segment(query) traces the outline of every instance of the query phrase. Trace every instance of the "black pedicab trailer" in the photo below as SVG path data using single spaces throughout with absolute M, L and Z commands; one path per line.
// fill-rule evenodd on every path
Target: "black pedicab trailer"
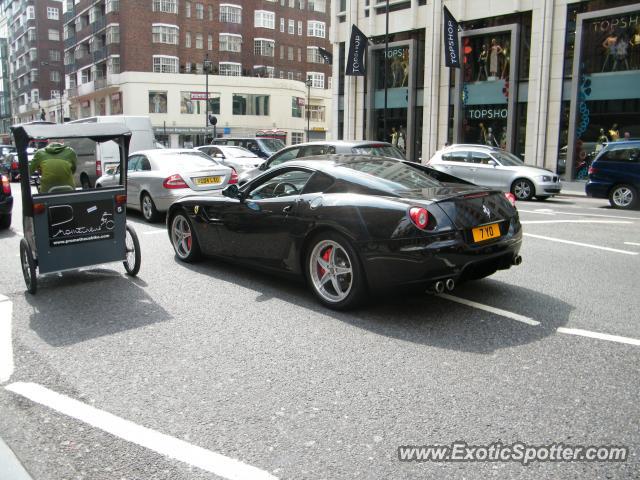
M 139 272 L 141 258 L 139 242 L 135 231 L 126 222 L 127 161 L 131 132 L 128 128 L 115 124 L 43 124 L 34 123 L 11 126 L 18 154 L 20 174 L 24 237 L 20 243 L 21 266 L 28 292 L 34 294 L 37 290 L 37 269 L 39 274 L 46 274 L 117 261 L 122 261 L 128 275 L 134 276 Z M 95 142 L 115 141 L 119 145 L 120 159 L 120 176 L 118 186 L 83 190 L 69 187 L 54 187 L 47 193 L 34 193 L 31 188 L 29 166 L 26 148 L 31 140 L 63 140 L 74 138 L 88 138 Z

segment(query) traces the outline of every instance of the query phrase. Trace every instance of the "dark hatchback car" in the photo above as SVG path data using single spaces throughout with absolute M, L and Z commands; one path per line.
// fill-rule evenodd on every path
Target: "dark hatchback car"
M 589 168 L 589 180 L 585 188 L 588 196 L 598 198 L 608 198 L 612 207 L 624 209 L 640 208 L 640 141 L 620 141 L 610 143 L 600 152 Z
M 361 141 L 327 140 L 302 143 L 294 145 L 284 148 L 268 158 L 268 160 L 256 168 L 243 172 L 239 178 L 239 184 L 241 185 L 261 174 L 263 172 L 282 163 L 302 158 L 336 154 L 350 154 L 379 156 L 393 158 L 400 160 L 404 160 L 405 158 L 402 152 L 394 146 L 386 142 L 370 141 Z
M 9 228 L 11 224 L 13 203 L 13 199 L 9 179 L 6 175 L 2 174 L 0 177 L 0 230 Z

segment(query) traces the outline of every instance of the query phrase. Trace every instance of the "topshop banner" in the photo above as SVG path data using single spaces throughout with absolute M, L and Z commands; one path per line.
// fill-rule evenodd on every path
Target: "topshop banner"
M 446 7 L 443 7 L 444 17 L 444 34 L 445 60 L 446 67 L 461 68 L 459 54 L 458 23 L 456 20 Z
M 345 76 L 365 76 L 366 72 L 364 60 L 368 39 L 354 24 L 352 28 L 349 51 L 347 59 Z

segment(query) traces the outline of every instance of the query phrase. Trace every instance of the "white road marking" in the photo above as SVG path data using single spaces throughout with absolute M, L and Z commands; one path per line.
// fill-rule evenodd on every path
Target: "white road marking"
M 624 242 L 624 244 L 634 246 L 640 246 L 640 243 L 632 242 Z
M 633 222 L 624 220 L 620 221 L 610 220 L 540 220 L 536 221 L 520 221 L 521 224 L 543 224 L 566 223 L 576 223 L 599 224 L 633 224 Z
M 639 255 L 639 253 L 625 250 L 621 250 L 612 248 L 589 244 L 561 239 L 552 237 L 531 234 L 527 233 L 523 233 L 524 236 L 540 239 L 556 242 L 596 249 L 617 253 L 625 254 L 630 255 Z
M 144 447 L 166 456 L 197 467 L 229 480 L 278 480 L 268 472 L 246 464 L 238 460 L 207 450 L 184 441 L 134 423 L 61 394 L 34 383 L 16 382 L 4 387 L 8 390 L 54 410 L 81 421 L 130 442 Z
M 459 297 L 454 296 L 447 294 L 440 294 L 439 297 L 471 307 L 486 311 L 498 315 L 512 319 L 529 325 L 536 326 L 540 324 L 540 322 L 528 317 L 501 309 L 482 304 Z
M 586 213 L 582 213 L 560 212 L 549 209 L 529 210 L 523 210 L 519 208 L 518 209 L 519 212 L 538 214 L 547 215 L 569 215 L 574 216 L 595 217 L 615 219 L 632 220 L 638 220 L 638 217 L 633 217 L 613 215 L 606 215 Z
M 638 346 L 640 346 L 640 339 L 635 339 L 633 338 L 607 334 L 578 329 L 559 327 L 556 332 L 561 333 L 582 336 L 592 338 Z
M 0 384 L 8 381 L 14 370 L 13 348 L 12 341 L 12 303 L 5 295 L 0 295 Z

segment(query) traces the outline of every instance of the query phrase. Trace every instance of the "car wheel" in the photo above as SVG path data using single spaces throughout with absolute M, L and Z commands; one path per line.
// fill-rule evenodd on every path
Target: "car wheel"
M 551 197 L 547 195 L 539 196 L 541 195 L 534 197 L 539 201 L 544 201 L 546 200 Z
M 626 209 L 634 208 L 638 202 L 638 194 L 635 188 L 629 185 L 623 185 L 616 185 L 610 192 L 609 197 L 610 205 L 615 208 Z
M 23 238 L 20 242 L 20 258 L 23 275 L 28 292 L 34 295 L 37 291 L 37 283 L 36 266 L 32 251 L 27 241 Z
M 197 261 L 201 255 L 199 244 L 194 232 L 193 226 L 189 218 L 182 212 L 178 212 L 172 219 L 170 223 L 170 234 L 171 242 L 177 257 L 182 261 L 189 263 Z
M 12 219 L 12 214 L 9 213 L 0 217 L 0 230 L 7 229 L 10 227 Z
M 535 194 L 535 188 L 532 182 L 523 178 L 521 178 L 514 181 L 511 188 L 511 192 L 515 195 L 517 200 L 530 200 Z
M 144 219 L 151 223 L 157 222 L 159 217 L 159 213 L 151 197 L 148 193 L 144 193 L 141 200 L 141 209 Z
M 86 175 L 83 175 L 80 180 L 81 180 L 81 186 L 83 190 L 86 189 L 90 189 L 91 187 L 91 185 L 89 179 Z
M 130 226 L 126 224 L 125 241 L 126 254 L 123 263 L 127 275 L 136 276 L 140 269 L 141 261 L 141 254 L 139 241 L 135 230 Z
M 312 290 L 321 303 L 330 308 L 338 310 L 342 310 L 355 307 L 359 304 L 365 294 L 366 284 L 363 271 L 357 253 L 349 241 L 343 236 L 335 232 L 323 232 L 312 239 L 307 250 L 305 261 L 307 277 Z

